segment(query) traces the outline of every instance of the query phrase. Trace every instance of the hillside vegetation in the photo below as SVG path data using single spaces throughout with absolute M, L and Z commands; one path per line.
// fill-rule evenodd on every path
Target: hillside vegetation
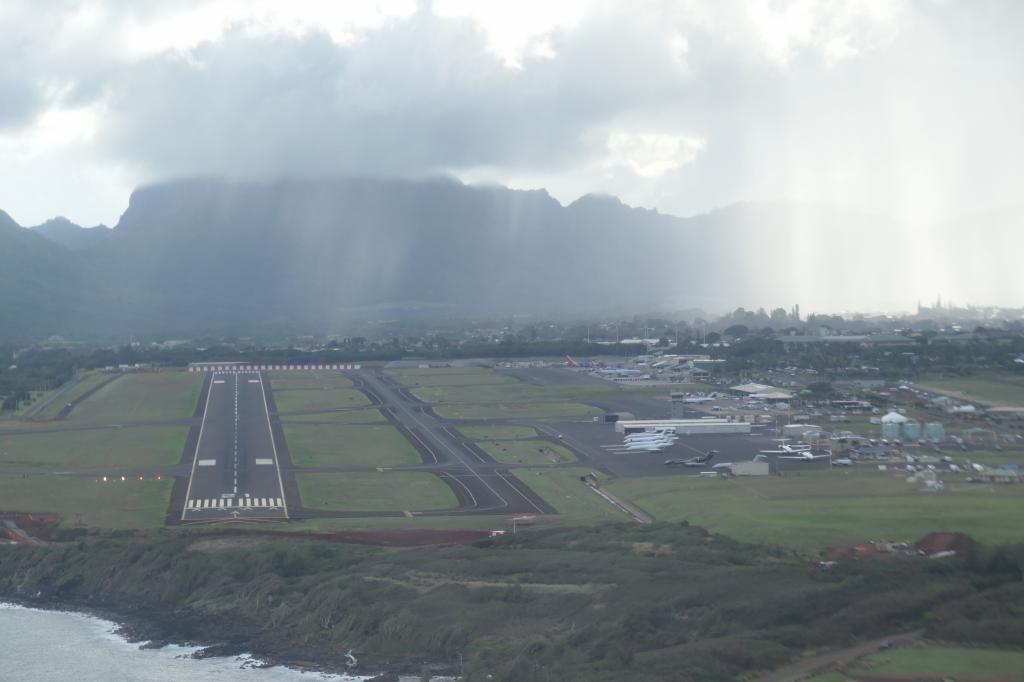
M 343 653 L 352 647 L 367 671 L 379 664 L 415 672 L 427 663 L 453 672 L 463 667 L 467 679 L 705 680 L 724 680 L 780 665 L 805 653 L 919 627 L 940 640 L 1024 646 L 1023 582 L 1024 547 L 994 549 L 951 560 L 850 563 L 826 572 L 783 550 L 746 545 L 687 525 L 656 524 L 645 527 L 622 525 L 495 538 L 465 547 L 394 550 L 278 536 L 169 531 L 84 537 L 53 546 L 0 552 L 0 594 L 62 605 L 103 607 L 143 615 L 152 626 L 146 637 L 218 640 L 222 652 L 250 650 L 275 660 L 340 666 Z

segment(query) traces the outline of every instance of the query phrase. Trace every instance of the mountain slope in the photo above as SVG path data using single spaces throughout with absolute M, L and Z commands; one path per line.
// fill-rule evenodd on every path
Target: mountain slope
M 105 226 L 101 225 L 91 228 L 83 228 L 62 217 L 57 217 L 32 228 L 33 232 L 43 235 L 47 239 L 72 251 L 79 251 L 100 248 L 112 235 L 111 230 Z
M 89 278 L 107 284 L 106 297 L 120 290 L 141 320 L 154 315 L 161 320 L 227 327 L 252 323 L 255 318 L 329 325 L 340 322 L 368 306 L 410 307 L 439 306 L 465 313 L 553 312 L 609 306 L 644 306 L 652 289 L 673 264 L 664 254 L 652 254 L 641 262 L 624 258 L 621 244 L 594 236 L 609 226 L 650 239 L 667 238 L 679 220 L 629 208 L 613 200 L 597 211 L 584 200 L 565 209 L 544 192 L 519 192 L 501 188 L 467 187 L 451 181 L 407 182 L 353 179 L 349 180 L 283 182 L 270 185 L 192 181 L 167 184 L 136 191 L 105 249 L 92 253 Z
M 30 231 L 20 228 L 3 213 L 0 220 L 0 336 L 50 334 L 249 334 L 256 330 L 337 331 L 350 319 L 391 318 L 417 311 L 461 315 L 560 314 L 613 315 L 661 309 L 702 308 L 712 310 L 801 303 L 806 311 L 863 307 L 865 301 L 887 301 L 886 307 L 910 307 L 918 291 L 977 291 L 976 300 L 1019 281 L 994 282 L 956 265 L 961 262 L 985 262 L 989 279 L 1014 270 L 1016 228 L 988 229 L 988 239 L 943 239 L 944 234 L 958 234 L 959 225 L 914 232 L 883 218 L 815 204 L 744 203 L 685 219 L 627 206 L 610 196 L 588 195 L 565 207 L 544 192 L 464 185 L 447 179 L 420 181 L 337 178 L 254 183 L 199 179 L 171 182 L 138 189 L 115 228 L 82 229 L 58 218 Z
M 28 339 L 59 333 L 68 316 L 82 301 L 80 270 L 72 255 L 64 248 L 47 240 L 43 236 L 21 228 L 4 212 L 0 210 L 0 331 L 3 339 Z

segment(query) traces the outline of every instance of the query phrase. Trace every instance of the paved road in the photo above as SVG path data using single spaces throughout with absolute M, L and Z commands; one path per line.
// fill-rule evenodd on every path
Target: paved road
M 453 489 L 460 503 L 460 509 L 434 512 L 422 512 L 422 515 L 449 515 L 453 513 L 509 514 L 522 513 L 557 513 L 552 507 L 504 468 L 494 466 L 495 462 L 451 430 L 422 403 L 415 399 L 409 392 L 378 373 L 367 370 L 345 372 L 367 396 L 397 426 L 416 448 L 427 466 Z
M 276 519 L 289 518 L 275 445 L 272 435 L 262 373 L 256 372 L 214 373 L 207 385 L 203 416 L 181 517 L 182 522 L 233 519 Z

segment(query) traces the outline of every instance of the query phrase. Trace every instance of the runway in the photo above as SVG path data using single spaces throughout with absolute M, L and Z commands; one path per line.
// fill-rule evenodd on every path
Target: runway
M 370 371 L 345 372 L 356 384 L 404 434 L 419 452 L 427 469 L 436 474 L 451 487 L 460 503 L 460 509 L 420 513 L 424 515 L 448 515 L 462 513 L 500 514 L 509 513 L 552 514 L 557 512 L 504 467 L 496 466 L 494 461 L 468 441 L 452 430 L 405 390 L 381 375 Z
M 235 519 L 287 519 L 289 515 L 281 478 L 280 466 L 272 434 L 263 375 L 258 371 L 240 372 L 214 372 L 204 387 L 205 403 L 186 493 L 180 517 L 183 522 Z

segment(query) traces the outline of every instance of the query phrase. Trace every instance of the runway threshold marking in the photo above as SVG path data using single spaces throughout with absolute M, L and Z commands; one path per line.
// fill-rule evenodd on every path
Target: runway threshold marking
M 189 499 L 185 508 L 194 511 L 213 509 L 244 508 L 279 508 L 283 507 L 283 502 L 282 498 L 242 498 L 237 500 L 230 498 L 205 498 L 201 499 Z

